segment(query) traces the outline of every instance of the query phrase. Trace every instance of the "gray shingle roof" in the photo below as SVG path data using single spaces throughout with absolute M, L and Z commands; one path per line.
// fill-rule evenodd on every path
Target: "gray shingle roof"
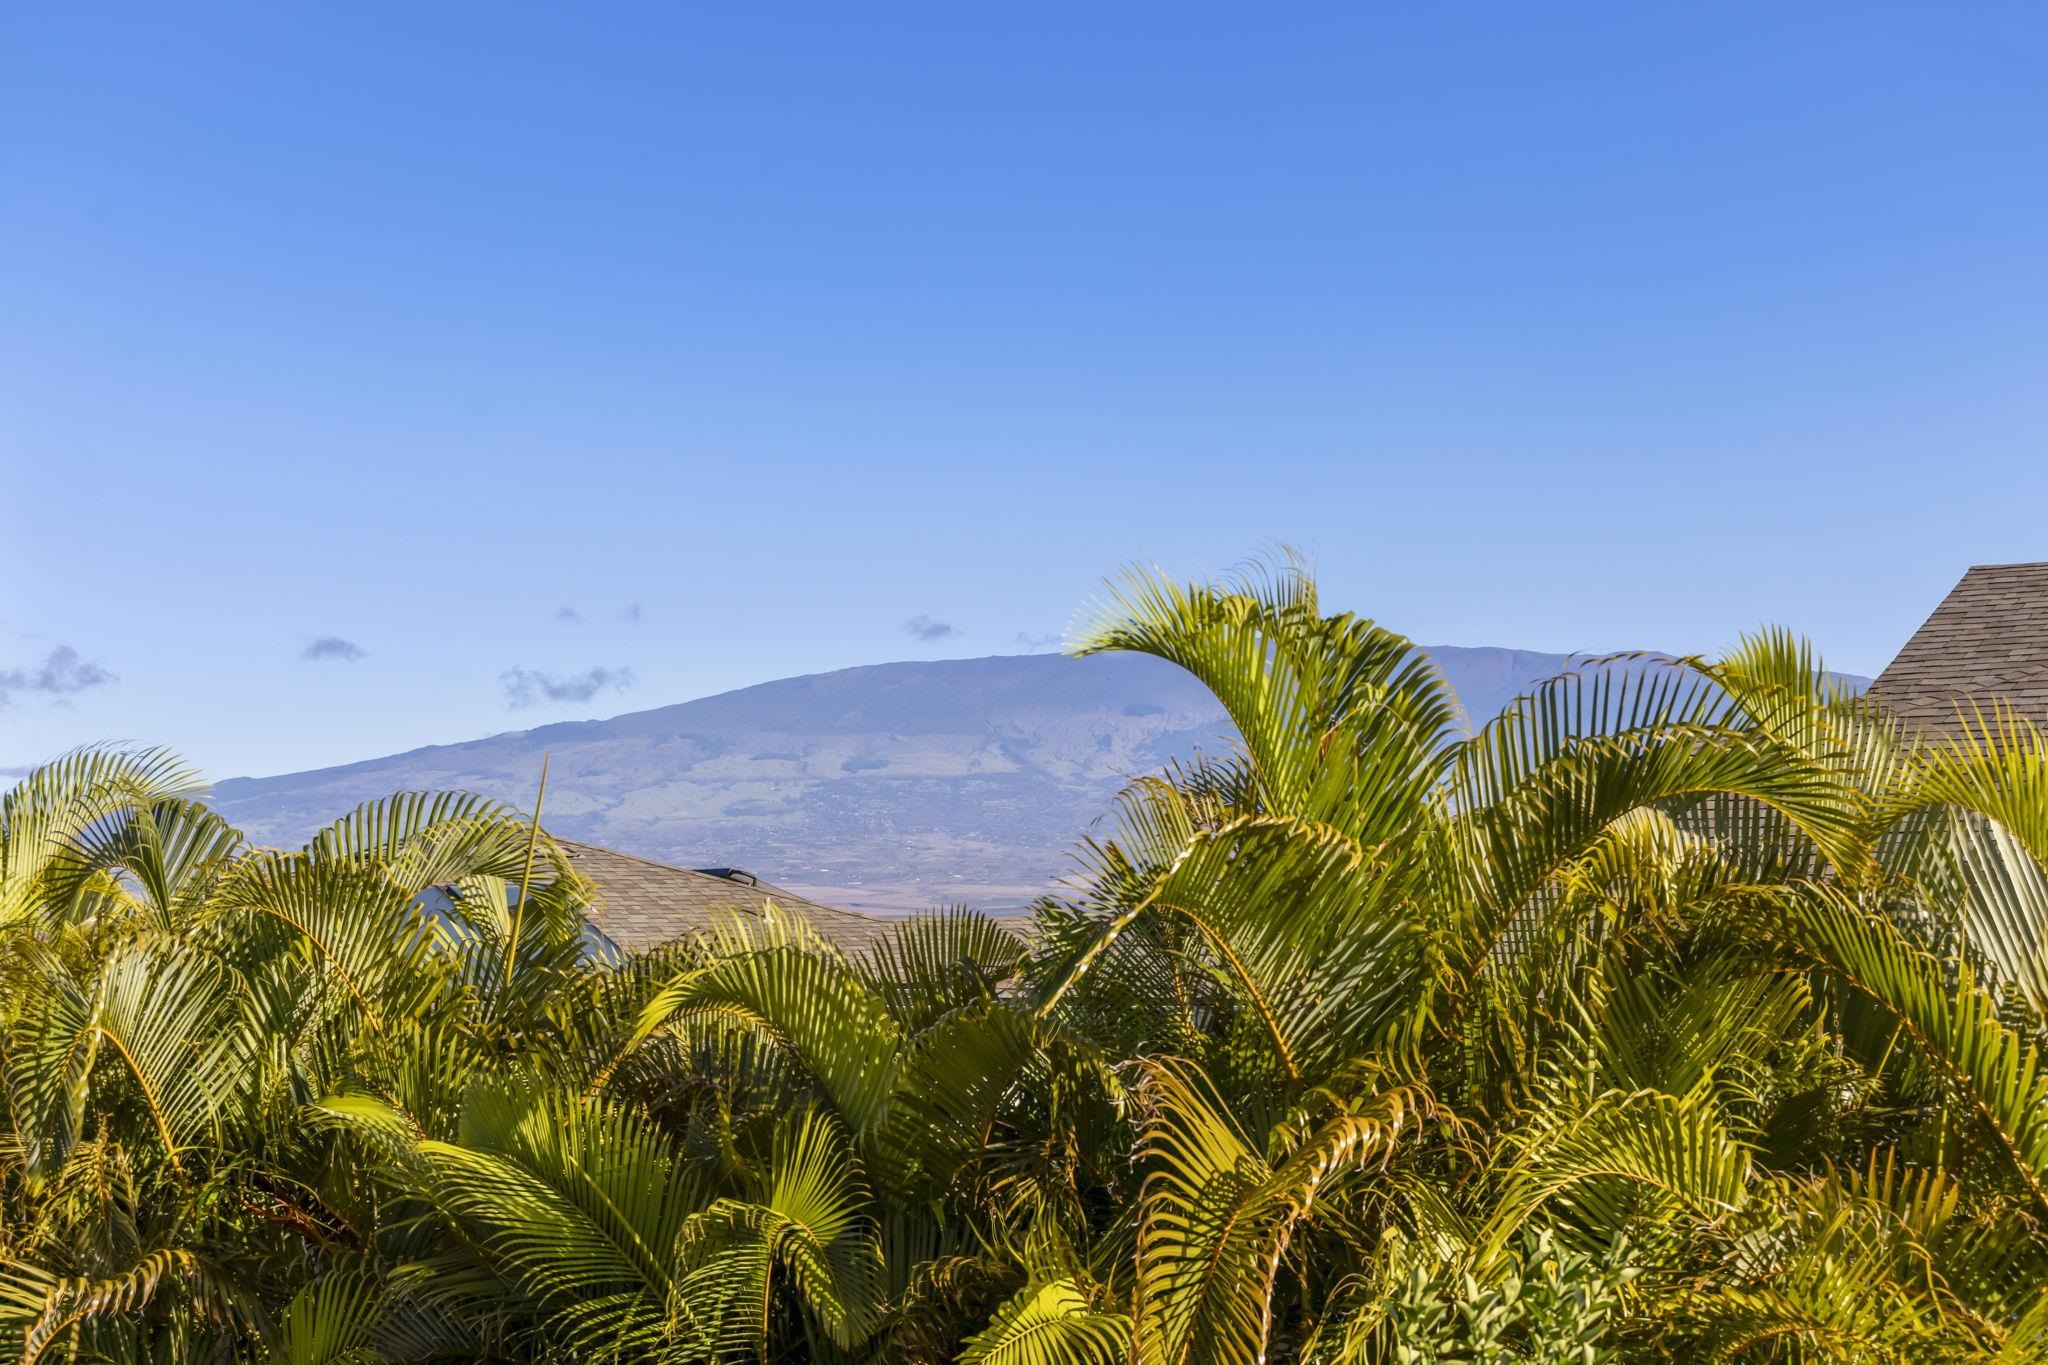
M 556 839 L 578 872 L 597 885 L 601 903 L 589 915 L 596 927 L 616 945 L 634 949 L 650 947 L 708 929 L 735 913 L 757 915 L 771 898 L 779 909 L 800 912 L 828 938 L 848 953 L 864 951 L 891 928 L 890 921 L 812 902 L 765 883 L 746 883 L 662 863 L 591 844 Z
M 1987 713 L 2001 700 L 2034 724 L 2048 728 L 2048 563 L 1973 566 L 1877 678 L 1872 690 L 1894 714 L 1920 729 L 1953 730 L 1958 726 L 1958 708 L 1980 707 Z

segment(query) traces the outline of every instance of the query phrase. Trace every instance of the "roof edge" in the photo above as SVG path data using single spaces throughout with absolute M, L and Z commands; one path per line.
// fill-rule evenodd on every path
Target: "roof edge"
M 734 886 L 759 894 L 762 898 L 804 913 L 800 908 L 882 924 L 889 924 L 892 918 L 815 901 L 759 878 L 751 885 L 736 882 L 696 869 L 666 863 L 605 845 L 594 844 L 588 841 L 550 835 L 554 843 L 592 850 L 664 871 L 724 886 Z

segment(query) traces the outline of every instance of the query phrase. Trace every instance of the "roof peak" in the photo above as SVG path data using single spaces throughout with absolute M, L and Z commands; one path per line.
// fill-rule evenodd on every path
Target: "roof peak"
M 1892 714 L 1917 728 L 1950 732 L 1963 725 L 1962 712 L 2004 704 L 2037 724 L 2048 725 L 2048 562 L 1972 565 L 1881 673 L 1871 689 Z
M 580 875 L 596 885 L 601 900 L 589 916 L 611 941 L 631 947 L 673 940 L 714 927 L 720 917 L 734 912 L 757 914 L 768 900 L 807 919 L 820 931 L 848 951 L 862 948 L 887 929 L 891 921 L 844 908 L 826 905 L 759 880 L 750 884 L 581 840 L 554 837 Z
M 591 850 L 615 857 L 627 859 L 669 872 L 684 873 L 716 880 L 730 880 L 706 869 L 685 867 L 605 845 L 601 845 L 582 840 L 550 835 L 554 842 L 566 849 L 580 849 Z M 777 890 L 756 878 L 754 884 L 766 890 Z

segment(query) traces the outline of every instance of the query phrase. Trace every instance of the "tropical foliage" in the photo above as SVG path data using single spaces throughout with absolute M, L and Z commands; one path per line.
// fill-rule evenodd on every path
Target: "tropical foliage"
M 1080 651 L 1142 650 L 1187 668 L 1223 701 L 1242 743 L 1131 784 L 1111 835 L 1086 844 L 1069 892 L 1040 904 L 1027 931 L 960 911 L 906 922 L 877 949 L 851 956 L 778 911 L 642 956 L 593 945 L 583 917 L 594 893 L 532 818 L 476 797 L 403 795 L 357 809 L 293 853 L 253 848 L 202 803 L 193 776 L 161 752 L 80 751 L 32 773 L 0 805 L 0 1338 L 9 1357 L 74 1361 L 981 1361 L 2048 1361 L 2048 741 L 2008 715 L 1973 716 L 1958 741 L 1906 737 L 1789 636 L 1769 631 L 1717 660 L 1624 659 L 1546 684 L 1473 733 L 1429 661 L 1372 621 L 1322 613 L 1312 581 L 1292 567 L 1214 585 L 1123 579 Z

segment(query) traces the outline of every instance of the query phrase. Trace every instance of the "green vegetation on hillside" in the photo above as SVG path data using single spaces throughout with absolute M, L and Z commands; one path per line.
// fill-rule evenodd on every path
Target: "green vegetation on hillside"
M 1468 740 L 1448 690 L 1405 640 L 1351 615 L 1324 616 L 1308 580 L 1290 571 L 1212 586 L 1130 577 L 1082 648 L 1141 651 L 1183 666 L 1218 696 L 1243 743 L 1133 784 L 1069 896 L 1040 905 L 1029 935 L 965 912 L 907 922 L 877 954 L 852 960 L 779 915 L 626 961 L 590 953 L 580 914 L 592 891 L 525 816 L 475 797 L 402 796 L 362 807 L 294 853 L 249 849 L 161 753 L 79 752 L 24 778 L 0 807 L 0 1349 L 20 1360 L 1185 1362 L 1189 1361 L 2048 1361 L 2048 742 L 1999 716 L 1961 743 L 1910 744 L 1791 637 L 1766 632 L 1723 659 L 1550 682 Z

